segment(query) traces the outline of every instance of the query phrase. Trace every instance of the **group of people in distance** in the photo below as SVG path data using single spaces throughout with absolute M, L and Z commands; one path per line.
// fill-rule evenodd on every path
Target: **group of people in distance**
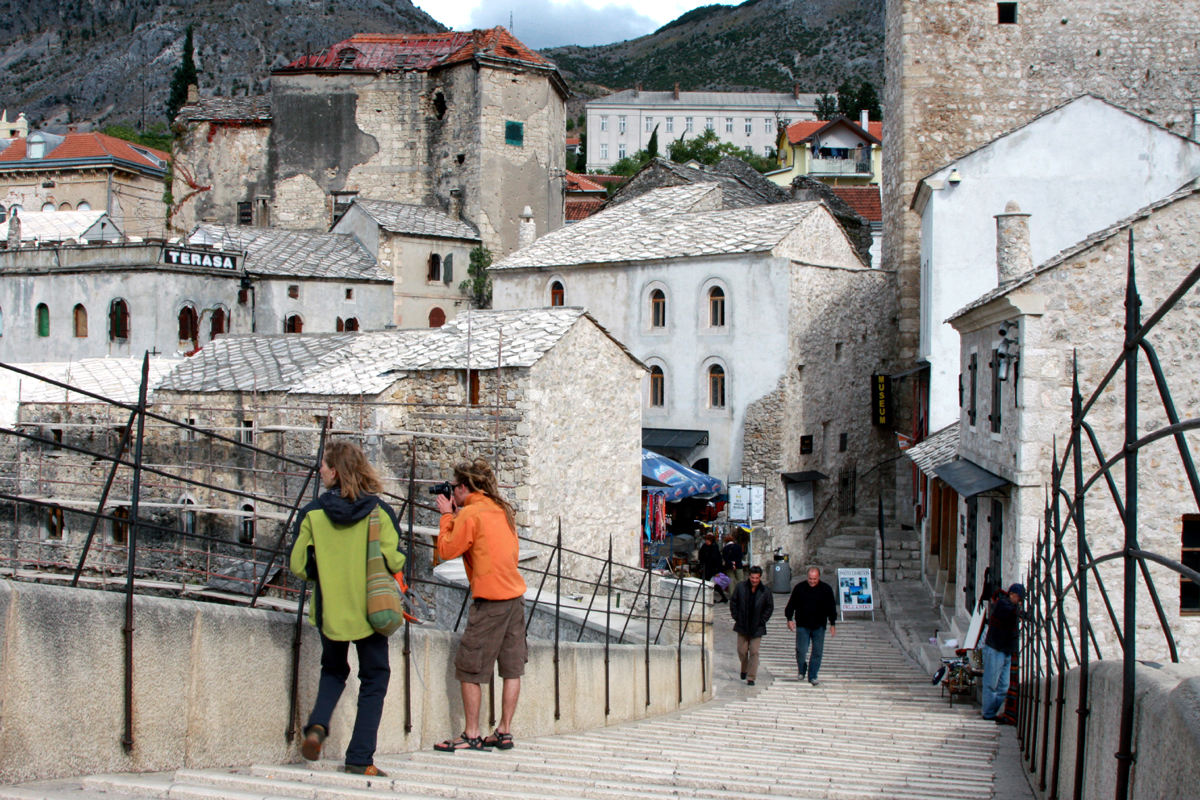
M 400 572 L 406 561 L 399 549 L 399 527 L 393 509 L 379 497 L 383 483 L 359 446 L 335 439 L 326 445 L 318 475 L 326 491 L 301 510 L 293 534 L 290 568 L 300 578 L 314 583 L 309 619 L 320 632 L 322 655 L 317 697 L 305 728 L 301 749 L 304 758 L 317 761 L 330 728 L 331 717 L 349 676 L 348 649 L 352 642 L 358 654 L 360 686 L 355 724 L 345 752 L 345 772 L 384 777 L 374 763 L 379 724 L 390 677 L 387 638 L 374 630 L 367 618 L 368 519 L 375 508 L 380 509 L 379 546 L 389 572 Z M 524 605 L 525 583 L 517 567 L 519 547 L 512 506 L 500 495 L 495 475 L 487 461 L 478 459 L 455 466 L 450 496 L 436 496 L 441 515 L 436 550 L 442 561 L 462 556 L 473 600 L 455 661 L 455 676 L 460 683 L 466 725 L 461 735 L 433 746 L 440 752 L 513 748 L 511 729 L 527 657 Z M 501 717 L 494 731 L 485 737 L 480 730 L 481 684 L 489 682 L 497 662 L 503 683 Z

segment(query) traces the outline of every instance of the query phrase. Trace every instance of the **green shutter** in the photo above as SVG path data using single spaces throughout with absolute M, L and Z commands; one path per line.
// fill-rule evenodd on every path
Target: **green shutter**
M 49 337 L 49 316 L 48 307 L 44 304 L 37 305 L 37 333 L 39 337 Z
M 447 285 L 451 284 L 453 280 L 453 258 L 452 254 L 447 254 L 444 259 L 442 273 L 443 282 Z
M 520 147 L 523 146 L 523 123 L 512 121 L 506 121 L 505 126 L 505 138 L 506 144 L 512 145 Z

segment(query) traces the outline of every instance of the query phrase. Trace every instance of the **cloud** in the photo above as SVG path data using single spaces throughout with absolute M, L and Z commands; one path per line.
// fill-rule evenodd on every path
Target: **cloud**
M 489 28 L 499 25 L 509 27 L 510 13 L 514 35 L 527 46 L 537 49 L 571 44 L 585 46 L 605 44 L 639 37 L 655 31 L 660 25 L 650 18 L 639 13 L 630 5 L 611 4 L 595 9 L 582 0 L 555 2 L 551 0 L 524 0 L 518 4 L 511 0 L 483 0 L 471 13 L 471 28 Z

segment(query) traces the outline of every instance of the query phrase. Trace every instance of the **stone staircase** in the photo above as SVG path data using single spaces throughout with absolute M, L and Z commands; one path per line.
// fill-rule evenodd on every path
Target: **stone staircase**
M 440 753 L 429 751 L 376 758 L 390 778 L 369 778 L 338 773 L 336 763 L 257 765 L 236 769 L 186 769 L 154 775 L 104 775 L 0 789 L 0 800 L 118 800 L 135 797 L 168 800 L 424 800 L 434 798 L 466 798 L 470 800 L 570 800 L 577 798 L 624 800 L 833 798 L 853 800 L 882 797 L 909 800 L 993 797 L 995 778 L 993 763 L 998 747 L 998 727 L 981 720 L 973 707 L 951 706 L 896 646 L 884 622 L 847 621 L 827 643 L 819 687 L 795 680 L 794 639 L 777 613 L 762 646 L 763 664 L 775 678 L 760 673 L 758 691 L 664 717 L 573 734 L 518 741 L 513 751 Z
M 851 524 L 838 527 L 836 534 L 828 536 L 815 551 L 810 561 L 811 565 L 819 566 L 826 575 L 833 576 L 838 568 L 868 567 L 879 573 L 876 525 Z M 887 539 L 883 557 L 887 580 L 919 579 L 921 567 L 920 541 L 916 532 L 903 530 L 885 518 Z

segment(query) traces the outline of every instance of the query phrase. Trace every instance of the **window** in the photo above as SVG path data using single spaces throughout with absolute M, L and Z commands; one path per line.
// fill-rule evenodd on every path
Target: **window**
M 196 531 L 196 522 L 197 516 L 195 511 L 186 510 L 186 507 L 195 505 L 195 502 L 189 498 L 184 498 L 182 502 L 185 508 L 182 514 L 182 527 L 185 534 L 194 535 Z
M 252 417 L 241 421 L 239 426 L 238 435 L 238 442 L 243 444 L 254 445 L 254 421 Z
M 608 116 L 600 116 L 600 131 L 608 131 Z
M 74 306 L 73 315 L 74 336 L 77 338 L 87 338 L 88 334 L 88 320 L 86 308 L 81 303 Z
M 256 526 L 256 520 L 254 514 L 254 508 L 251 504 L 246 504 L 241 507 L 242 517 L 241 531 L 239 537 L 239 543 L 247 545 L 251 545 L 255 542 Z
M 772 157 L 774 148 L 770 145 L 764 145 L 764 156 L 768 157 Z
M 341 317 L 337 317 L 335 323 L 335 332 L 344 332 L 344 321 Z
M 839 452 L 846 452 L 848 448 L 848 433 L 844 432 L 839 434 Z
M 303 333 L 303 319 L 298 315 L 292 315 L 285 318 L 284 333 L 295 334 Z
M 712 365 L 708 371 L 708 381 L 709 407 L 715 409 L 722 409 L 726 407 L 726 377 L 724 369 L 718 365 Z
M 440 328 L 446 323 L 446 316 L 444 310 L 438 307 L 434 307 L 429 314 L 429 328 Z
M 774 130 L 774 122 L 772 118 L 764 118 L 764 133 L 771 134 Z
M 44 138 L 41 134 L 34 134 L 28 138 L 27 151 L 27 157 L 30 159 L 43 159 L 46 153 L 46 142 Z
M 970 426 L 975 426 L 976 422 L 977 408 L 976 404 L 977 400 L 977 378 L 978 360 L 977 353 L 970 353 L 968 366 L 969 374 L 969 390 L 968 421 Z
M 449 286 L 453 280 L 453 254 L 447 254 L 443 260 L 442 281 Z
M 128 541 L 130 510 L 126 507 L 120 506 L 113 509 L 111 513 L 110 527 L 112 542 L 115 544 L 126 544 Z
M 352 204 L 358 192 L 354 190 L 355 191 L 330 192 L 330 199 L 332 211 L 331 225 L 336 224 L 348 210 L 350 205 Z
M 992 378 L 991 412 L 988 417 L 991 423 L 991 432 L 1000 434 L 1002 427 L 1002 415 L 1001 411 L 1002 393 L 1003 384 L 1000 379 L 1000 359 L 997 350 L 993 349 L 992 358 L 990 365 Z
M 666 300 L 665 293 L 659 289 L 655 289 L 651 294 L 652 328 L 666 328 Z
M 56 211 L 56 205 L 52 202 L 45 202 L 40 210 L 44 213 L 47 213 Z
M 653 117 L 648 115 L 645 119 L 645 132 L 652 132 L 653 128 Z
M 210 322 L 210 340 L 214 339 L 218 336 L 227 332 L 227 313 L 223 307 L 218 307 L 213 310 Z
M 523 148 L 523 122 L 505 121 L 505 144 Z
M 607 160 L 609 157 L 608 145 L 605 142 L 600 145 L 600 158 L 603 160 Z
M 299 285 L 289 285 L 287 291 L 288 297 L 292 299 L 299 299 L 300 289 Z
M 444 119 L 448 106 L 444 93 L 440 91 L 434 93 L 433 106 L 436 117 L 440 120 Z
M 76 206 L 76 211 L 90 211 L 91 209 L 90 203 L 86 201 L 80 201 Z
M 667 117 L 665 129 L 667 133 L 672 133 L 674 130 L 674 117 Z
M 8 210 L 2 205 L 0 205 L 0 222 L 4 222 L 7 220 Z
M 181 309 L 178 316 L 179 336 L 179 342 L 194 349 L 199 346 L 199 319 L 194 306 L 187 305 Z
M 1180 561 L 1185 566 L 1200 572 L 1200 515 L 1194 514 L 1183 515 L 1182 526 L 1182 549 Z M 1200 585 L 1185 576 L 1180 576 L 1180 614 L 1185 615 L 1200 615 Z
M 694 128 L 693 121 L 693 117 L 685 117 L 685 132 L 693 132 Z
M 623 160 L 626 156 L 627 150 L 625 142 L 618 145 L 618 158 Z
M 997 2 L 998 24 L 1017 24 L 1017 2 Z
M 354 300 L 354 288 L 346 288 L 344 291 L 344 296 L 345 300 L 350 301 Z
M 43 522 L 47 539 L 51 539 L 60 540 L 64 538 L 65 530 L 65 523 L 62 509 L 58 508 L 47 508 Z
M 714 130 L 714 118 L 709 116 L 706 120 L 706 130 Z
M 61 211 L 71 211 L 72 209 L 70 202 L 64 202 L 59 205 L 58 210 Z
M 744 122 L 745 124 L 745 131 L 746 135 L 751 135 L 753 131 L 753 118 L 745 118 Z
M 40 337 L 48 337 L 50 324 L 48 306 L 43 303 L 39 303 L 36 308 L 36 315 L 37 335 Z
M 126 341 L 129 337 L 130 317 L 127 303 L 122 299 L 114 299 L 110 305 L 109 326 L 110 341 Z
M 467 370 L 468 396 L 470 406 L 478 406 L 480 403 L 480 378 L 478 370 Z
M 353 317 L 345 319 L 344 328 L 345 332 L 355 332 L 359 331 L 359 323 L 357 319 Z
M 253 226 L 253 210 L 251 201 L 237 202 L 237 224 L 240 226 Z
M 247 305 L 249 302 L 249 295 L 250 291 L 249 288 L 239 288 L 238 295 L 238 301 L 237 301 L 239 305 Z
M 725 320 L 725 295 L 723 290 L 719 287 L 713 287 L 709 292 L 709 323 L 711 327 L 724 327 L 726 323 Z
M 344 48 L 337 53 L 339 61 L 338 66 L 343 69 L 353 69 L 355 61 L 359 54 L 357 50 L 353 48 Z
M 427 280 L 431 282 L 437 282 L 441 280 L 441 256 L 435 253 L 430 255 L 428 261 Z
M 650 396 L 649 398 L 650 406 L 660 408 L 665 406 L 665 375 L 663 369 L 658 366 L 652 366 L 650 372 Z
M 551 294 L 551 306 L 564 306 L 565 302 L 565 289 L 562 283 L 558 281 L 554 281 L 551 285 L 550 296 Z
M 626 132 L 626 116 L 618 116 L 618 132 L 622 134 Z
M 188 442 L 198 441 L 198 433 L 194 430 L 184 428 L 183 433 L 183 441 Z M 196 425 L 196 418 L 185 418 L 184 423 L 195 428 Z
M 725 118 L 725 129 L 726 133 L 733 133 L 733 118 Z

